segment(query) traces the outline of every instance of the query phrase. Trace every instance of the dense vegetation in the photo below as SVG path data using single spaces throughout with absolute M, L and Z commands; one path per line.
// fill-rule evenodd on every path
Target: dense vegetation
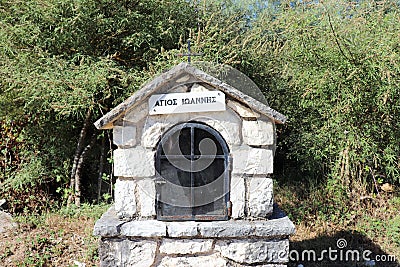
M 95 130 L 93 122 L 135 91 L 146 81 L 162 71 L 184 60 L 175 55 L 187 51 L 186 39 L 192 39 L 192 51 L 205 53 L 201 60 L 228 64 L 248 75 L 262 89 L 271 107 L 288 116 L 287 124 L 278 127 L 278 143 L 275 166 L 275 199 L 296 224 L 298 232 L 292 239 L 291 247 L 302 249 L 335 247 L 337 238 L 348 236 L 359 247 L 377 246 L 391 254 L 400 255 L 400 199 L 398 192 L 400 171 L 400 2 L 393 0 L 323 1 L 191 0 L 0 0 L 0 199 L 6 199 L 8 211 L 19 214 L 20 229 L 7 238 L 0 239 L 0 262 L 10 266 L 44 266 L 73 264 L 73 259 L 96 265 L 97 257 L 95 238 L 90 234 L 94 221 L 108 206 L 103 204 L 92 207 L 92 203 L 111 202 L 113 178 L 111 163 L 111 132 Z M 63 206 L 74 203 L 78 206 L 82 203 L 81 208 Z
M 0 195 L 7 200 L 13 210 L 20 211 L 22 207 L 30 209 L 41 209 L 51 203 L 48 199 L 60 202 L 67 200 L 80 204 L 80 194 L 88 200 L 98 198 L 101 194 L 113 191 L 96 188 L 103 179 L 111 185 L 110 169 L 106 162 L 111 146 L 107 134 L 94 130 L 93 121 L 135 91 L 153 72 L 149 69 L 161 51 L 179 47 L 180 34 L 185 34 L 192 26 L 193 9 L 184 1 L 108 1 L 76 0 L 66 1 L 50 0 L 46 1 L 2 1 L 0 12 L 1 34 L 1 89 L 0 102 L 2 106 L 0 117 L 2 129 Z
M 400 72 L 400 14 L 397 1 L 281 1 L 273 2 L 245 1 L 240 6 L 228 1 L 207 2 L 172 0 L 115 1 L 107 0 L 47 0 L 11 1 L 1 0 L 0 5 L 0 70 L 1 74 L 0 91 L 1 158 L 0 163 L 0 198 L 6 198 L 12 211 L 41 210 L 51 205 L 84 201 L 108 199 L 112 194 L 112 175 L 110 165 L 110 134 L 94 130 L 94 121 L 136 90 L 149 78 L 182 60 L 175 55 L 185 50 L 186 39 L 192 39 L 193 49 L 204 53 L 202 60 L 229 64 L 247 74 L 262 88 L 271 106 L 289 117 L 288 123 L 279 128 L 279 146 L 277 154 L 278 179 L 321 185 L 329 213 L 348 208 L 346 203 L 355 197 L 378 194 L 383 183 L 398 184 L 400 180 Z

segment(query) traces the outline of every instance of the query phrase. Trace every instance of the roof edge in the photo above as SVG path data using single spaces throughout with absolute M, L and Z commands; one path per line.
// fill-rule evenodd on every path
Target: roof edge
M 229 95 L 238 101 L 246 104 L 251 108 L 264 115 L 273 119 L 275 123 L 284 124 L 287 119 L 284 115 L 255 99 L 251 97 L 230 85 L 210 75 L 187 63 L 182 62 L 169 70 L 161 74 L 154 79 L 150 81 L 137 91 L 131 96 L 100 118 L 94 124 L 97 129 L 109 129 L 113 127 L 113 122 L 117 120 L 121 115 L 138 105 L 158 88 L 180 74 L 184 71 L 205 82 L 214 86 L 223 92 Z
M 124 113 L 131 109 L 140 104 L 140 102 L 148 97 L 153 91 L 169 81 L 171 79 L 179 75 L 181 71 L 185 70 L 186 64 L 184 63 L 180 63 L 169 70 L 161 74 L 152 80 L 145 84 L 142 88 L 135 92 L 131 96 L 115 107 L 110 111 L 97 120 L 94 124 L 97 129 L 108 129 L 112 128 L 112 123 L 120 117 Z
M 186 63 L 186 71 L 196 77 L 202 80 L 207 83 L 210 83 L 225 93 L 231 96 L 237 100 L 246 104 L 251 108 L 268 117 L 271 117 L 276 123 L 280 124 L 284 124 L 287 120 L 286 116 L 273 109 L 261 102 L 244 93 L 230 85 Z

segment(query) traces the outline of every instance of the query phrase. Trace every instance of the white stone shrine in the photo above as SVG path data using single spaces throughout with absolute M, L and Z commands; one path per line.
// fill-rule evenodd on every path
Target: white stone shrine
M 114 174 L 117 178 L 115 186 L 115 203 L 95 225 L 94 234 L 101 237 L 99 253 L 101 267 L 128 266 L 285 266 L 289 260 L 289 236 L 295 232 L 294 225 L 273 202 L 273 161 L 276 142 L 275 123 L 282 124 L 287 118 L 258 99 L 252 81 L 238 72 L 228 74 L 230 81 L 220 78 L 226 75 L 223 68 L 221 77 L 214 76 L 186 63 L 181 63 L 151 81 L 125 101 L 94 123 L 98 129 L 113 129 L 113 142 L 118 147 L 113 154 Z

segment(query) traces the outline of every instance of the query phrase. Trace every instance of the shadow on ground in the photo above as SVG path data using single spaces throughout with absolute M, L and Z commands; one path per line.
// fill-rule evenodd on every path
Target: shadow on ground
M 288 266 L 291 267 L 297 267 L 300 263 L 305 267 L 354 267 L 358 266 L 395 267 L 400 267 L 398 260 L 399 255 L 392 255 L 388 254 L 384 251 L 371 240 L 358 232 L 348 231 L 341 231 L 332 236 L 322 236 L 312 239 L 300 241 L 294 241 L 290 243 L 290 256 L 291 260 Z

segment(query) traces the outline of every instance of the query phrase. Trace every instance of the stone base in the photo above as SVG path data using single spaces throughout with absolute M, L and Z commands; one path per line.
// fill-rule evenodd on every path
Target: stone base
M 239 267 L 250 266 L 278 267 L 285 266 L 289 259 L 289 235 L 293 234 L 295 230 L 293 223 L 276 207 L 272 216 L 269 220 L 248 221 L 238 220 L 207 222 L 197 222 L 193 221 L 181 222 L 168 222 L 152 220 L 123 222 L 117 219 L 114 209 L 110 208 L 95 225 L 94 234 L 101 237 L 99 253 L 101 267 L 132 266 L 187 267 L 192 266 L 235 266 Z

